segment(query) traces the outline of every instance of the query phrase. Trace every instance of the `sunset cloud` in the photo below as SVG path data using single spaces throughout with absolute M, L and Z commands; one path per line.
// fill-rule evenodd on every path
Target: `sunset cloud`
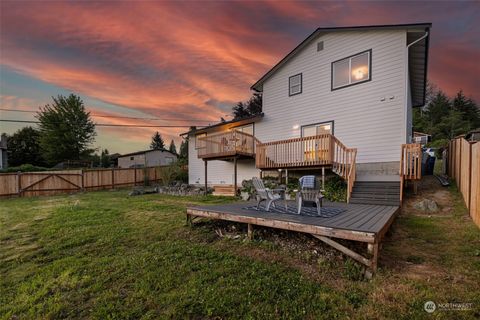
M 260 2 L 91 2 L 24 2 L 2 1 L 1 5 L 0 48 L 1 66 L 24 76 L 80 95 L 87 101 L 96 101 L 87 106 L 98 113 L 124 115 L 131 111 L 150 116 L 186 120 L 175 124 L 198 125 L 209 122 L 195 123 L 186 119 L 200 119 L 214 122 L 231 112 L 231 106 L 238 101 L 249 99 L 249 87 L 271 67 L 317 27 L 326 26 L 424 22 L 433 22 L 429 72 L 429 79 L 451 94 L 460 88 L 480 101 L 477 76 L 480 71 L 476 59 L 480 55 L 478 37 L 479 11 L 477 3 L 464 3 L 460 6 L 449 3 L 410 3 L 306 2 L 268 1 Z M 122 152 L 145 148 L 155 129 L 138 128 L 132 129 L 100 128 L 96 145 L 117 149 Z M 0 90 L 2 107 L 38 106 L 49 102 L 58 92 L 40 92 L 35 101 L 26 93 L 36 89 L 29 83 L 24 83 L 25 97 L 4 87 Z M 102 118 L 102 122 L 122 124 L 162 124 L 166 123 L 141 120 Z M 179 133 L 184 132 L 184 128 L 159 128 L 160 132 L 168 139 L 174 138 L 180 143 Z M 3 97 L 16 96 L 16 105 Z M 2 73 L 2 83 L 9 83 Z

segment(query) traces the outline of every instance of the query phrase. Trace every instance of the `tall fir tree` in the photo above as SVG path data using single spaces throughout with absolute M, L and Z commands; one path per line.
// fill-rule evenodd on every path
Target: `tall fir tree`
M 152 136 L 152 140 L 150 145 L 150 149 L 154 150 L 158 150 L 165 149 L 165 144 L 163 139 L 158 131 Z
M 477 105 L 471 98 L 467 98 L 461 89 L 456 95 L 453 100 L 453 109 L 460 112 L 462 115 L 462 119 L 468 123 L 468 130 L 477 129 L 475 128 L 480 128 L 480 112 Z
M 179 151 L 179 160 L 180 160 L 184 163 L 188 164 L 188 140 L 183 140 L 181 143 Z
M 170 144 L 169 147 L 169 151 L 173 153 L 173 154 L 177 154 L 176 147 L 173 139 L 172 139 Z
M 69 160 L 81 160 L 92 154 L 95 150 L 90 148 L 96 136 L 95 125 L 90 117 L 90 113 L 86 111 L 84 104 L 80 97 L 72 94 L 67 97 L 60 95 L 53 99 L 53 105 L 47 105 L 40 109 L 36 116 L 40 122 L 39 126 L 40 132 L 40 146 L 42 151 L 42 155 L 49 164 L 55 164 L 62 161 Z

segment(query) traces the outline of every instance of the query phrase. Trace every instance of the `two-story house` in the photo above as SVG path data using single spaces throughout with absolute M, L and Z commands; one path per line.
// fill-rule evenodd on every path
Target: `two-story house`
M 353 181 L 401 181 L 402 171 L 410 170 L 410 159 L 403 169 L 399 164 L 406 159 L 401 154 L 402 145 L 412 143 L 412 108 L 423 106 L 425 102 L 426 80 L 430 23 L 412 24 L 324 28 L 317 29 L 256 82 L 251 88 L 263 95 L 263 114 L 238 121 L 232 121 L 186 132 L 189 140 L 189 184 L 240 185 L 242 180 L 257 176 L 264 170 L 288 170 L 327 167 L 349 181 L 349 190 L 353 187 Z

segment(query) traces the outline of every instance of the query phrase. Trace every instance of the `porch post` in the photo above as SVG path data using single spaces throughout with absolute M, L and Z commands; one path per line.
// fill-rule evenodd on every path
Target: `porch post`
M 205 197 L 208 193 L 208 189 L 207 191 L 208 186 L 207 181 L 207 160 L 204 160 L 204 175 L 205 191 Z
M 288 169 L 285 169 L 286 179 L 286 185 L 288 185 Z
M 234 194 L 236 197 L 237 193 L 237 158 L 235 155 L 234 160 Z
M 325 190 L 325 167 L 322 167 L 322 190 Z

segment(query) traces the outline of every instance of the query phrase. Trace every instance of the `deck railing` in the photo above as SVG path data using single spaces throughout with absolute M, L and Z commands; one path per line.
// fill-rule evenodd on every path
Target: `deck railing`
M 328 165 L 332 163 L 332 136 L 329 134 L 315 136 L 289 139 L 270 142 L 257 144 L 256 155 L 256 164 L 257 168 L 264 169 L 287 168 L 304 167 L 324 165 Z
M 256 166 L 260 169 L 283 169 L 322 166 L 332 166 L 332 170 L 347 181 L 347 200 L 349 200 L 352 191 L 356 176 L 356 161 L 357 149 L 348 148 L 334 136 L 330 134 L 324 134 L 315 136 L 289 139 L 257 144 L 256 151 Z
M 210 134 L 204 137 L 199 137 L 198 140 L 202 147 L 197 147 L 198 151 L 198 158 L 214 158 L 226 156 L 242 155 L 251 156 L 255 156 L 255 147 L 258 140 L 252 135 L 240 131 L 233 130 L 227 131 Z
M 417 181 L 421 179 L 422 148 L 420 144 L 402 144 L 401 148 L 400 169 L 400 200 L 401 202 L 403 198 L 403 188 L 405 180 L 410 180 Z

